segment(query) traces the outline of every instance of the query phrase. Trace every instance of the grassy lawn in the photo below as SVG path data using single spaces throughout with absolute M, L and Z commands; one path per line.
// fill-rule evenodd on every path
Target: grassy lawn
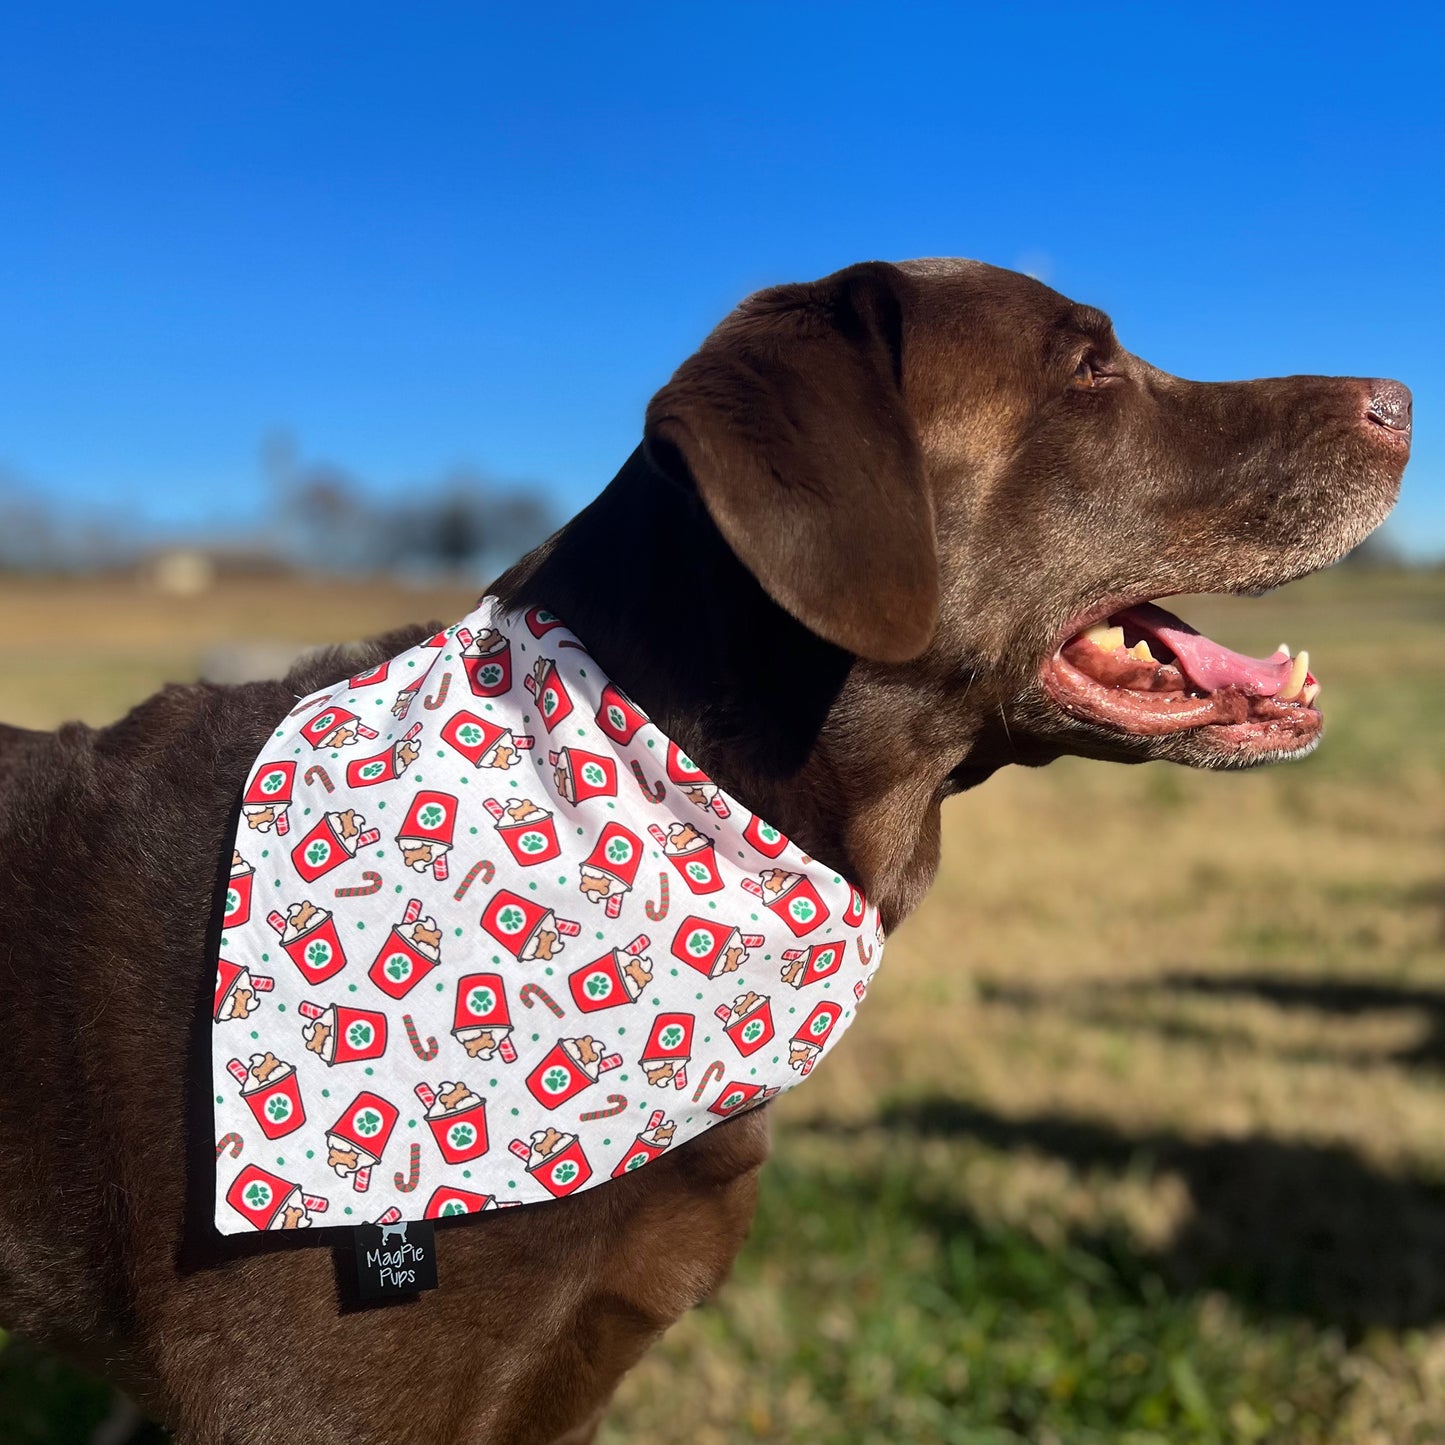
M 1180 610 L 1229 645 L 1262 655 L 1281 640 L 1310 649 L 1329 725 L 1324 748 L 1305 763 L 1234 777 L 1075 762 L 1001 776 L 945 809 L 944 870 L 927 904 L 897 937 L 860 1020 L 815 1080 L 776 1107 L 776 1144 L 757 1225 L 730 1284 L 671 1333 L 623 1386 L 604 1441 L 713 1445 L 737 1441 L 930 1442 L 1340 1442 L 1397 1445 L 1445 1439 L 1445 757 L 1445 574 L 1327 574 L 1259 600 L 1201 599 Z M 73 712 L 101 722 L 165 679 L 194 676 L 207 649 L 228 637 L 301 644 L 462 610 L 469 598 L 354 586 L 275 594 L 234 583 L 181 606 L 131 585 L 0 583 L 0 719 L 45 726 Z M 0 1351 L 0 1438 L 8 1445 L 83 1441 L 113 1402 L 14 1343 Z

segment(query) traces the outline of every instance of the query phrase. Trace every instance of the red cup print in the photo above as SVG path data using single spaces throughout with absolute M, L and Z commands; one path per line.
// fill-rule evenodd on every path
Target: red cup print
M 806 949 L 790 949 L 783 952 L 784 967 L 781 971 L 783 980 L 800 989 L 829 977 L 839 971 L 846 953 L 846 941 L 835 940 L 827 943 L 812 946 Z
M 306 1117 L 299 1090 L 298 1075 L 293 1065 L 285 1062 L 265 1080 L 257 1080 L 242 1060 L 231 1059 L 226 1068 L 242 1086 L 242 1097 L 266 1138 L 275 1139 L 283 1137 L 303 1125 Z
M 789 840 L 781 831 L 754 814 L 744 830 L 744 838 L 751 847 L 768 859 L 775 859 L 787 848 Z
M 249 920 L 251 908 L 254 878 L 254 867 L 238 857 L 233 863 L 228 882 L 222 921 L 223 928 L 239 927 Z
M 583 1187 L 591 1176 L 592 1170 L 576 1134 L 565 1134 L 560 1136 L 562 1143 L 549 1154 L 543 1156 L 537 1146 L 515 1139 L 508 1146 L 511 1152 L 526 1162 L 527 1171 L 554 1197 L 565 1197 Z
M 472 693 L 477 697 L 494 698 L 505 694 L 511 689 L 512 675 L 511 652 L 509 640 L 494 635 L 490 650 L 483 652 L 480 639 L 473 639 L 468 632 L 461 658 L 462 666 Z M 463 637 L 459 632 L 458 641 Z
M 749 949 L 762 946 L 762 935 L 743 935 L 740 930 L 728 924 L 690 915 L 682 921 L 675 934 L 671 947 L 672 955 L 709 978 L 736 971 L 748 961 Z
M 762 900 L 767 908 L 784 921 L 794 936 L 802 937 L 820 927 L 830 915 L 826 905 L 811 880 L 799 873 L 782 873 L 779 888 L 770 888 L 752 879 L 744 879 L 742 885 L 745 890 Z
M 289 804 L 292 800 L 296 764 L 292 761 L 266 763 L 251 780 L 243 797 L 243 803 L 259 805 L 273 804 L 278 802 Z
M 316 1053 L 328 1066 L 373 1060 L 384 1055 L 387 1045 L 387 1016 L 383 1012 L 336 1005 L 326 1007 L 304 1000 L 298 1007 L 298 1013 L 307 1021 L 302 1028 L 303 1038 L 311 1052 Z
M 492 897 L 481 917 L 481 926 L 506 950 L 520 961 L 527 961 L 537 956 L 540 950 L 542 937 L 549 933 L 559 936 L 553 940 L 553 950 L 562 948 L 561 938 L 577 935 L 580 926 L 573 920 L 559 919 L 550 910 L 506 889 L 501 889 Z
M 375 667 L 351 676 L 348 681 L 349 688 L 354 691 L 363 688 L 380 684 L 385 681 L 388 675 L 390 662 L 386 661 Z
M 603 733 L 614 742 L 625 745 L 630 743 L 638 731 L 647 724 L 648 718 L 619 688 L 609 683 L 603 688 L 596 716 L 596 722 Z
M 491 797 L 485 800 L 483 806 L 494 820 L 497 834 L 520 867 L 534 866 L 560 856 L 561 850 L 557 837 L 554 815 L 544 810 L 533 807 L 531 812 L 519 819 L 511 816 L 500 801 Z
M 376 842 L 380 835 L 375 829 L 344 835 L 339 826 L 342 815 L 336 812 L 325 814 L 295 846 L 291 852 L 292 865 L 303 882 L 312 882 L 352 859 L 359 848 Z
M 571 713 L 573 706 L 571 697 L 561 679 L 554 659 L 542 658 L 537 662 L 534 672 L 525 679 L 524 684 L 529 692 L 534 695 L 543 724 L 549 734 Z
M 239 1017 L 244 1018 L 246 1013 L 238 1011 L 240 1007 L 239 999 L 242 994 L 252 995 L 269 992 L 274 988 L 274 980 L 270 977 L 253 975 L 244 967 L 222 958 L 218 959 L 213 1009 L 213 1018 L 218 1023 Z
M 717 1017 L 723 1022 L 725 1034 L 741 1056 L 747 1057 L 770 1042 L 776 1034 L 769 999 L 762 997 L 743 1014 L 738 1015 L 726 1005 L 719 1005 L 715 1011 Z
M 830 1001 L 825 1001 L 814 1008 L 791 1037 L 790 1066 L 805 1076 L 809 1073 L 843 1011 L 843 1005 Z
M 861 891 L 855 887 L 849 884 L 849 902 L 842 916 L 843 923 L 849 927 L 856 928 L 862 924 L 866 911 L 866 901 Z
M 689 786 L 706 786 L 712 783 L 711 779 L 688 754 L 687 756 L 675 743 L 669 742 L 666 753 L 666 770 L 668 778 L 676 783 Z
M 739 1112 L 765 1092 L 764 1086 L 753 1083 L 732 1082 L 725 1083 L 714 1100 L 708 1107 L 708 1112 L 724 1118 Z
M 582 1012 L 594 1012 L 632 1003 L 640 994 L 644 981 L 650 973 L 649 962 L 641 953 L 651 944 L 646 934 L 637 937 L 624 948 L 616 948 L 600 958 L 573 971 L 568 980 L 572 998 Z
M 417 723 L 412 726 L 404 736 L 379 753 L 369 757 L 351 760 L 347 765 L 345 774 L 347 785 L 353 788 L 367 787 L 396 780 L 405 770 L 405 749 L 407 744 L 413 743 L 422 730 L 422 723 Z M 409 750 L 414 757 L 417 750 L 414 746 Z
M 318 984 L 334 976 L 346 966 L 347 961 L 336 927 L 334 918 L 328 909 L 313 909 L 304 928 L 296 930 L 285 914 L 275 911 L 268 914 L 267 921 L 280 937 L 282 949 L 309 983 Z
M 474 767 L 509 767 L 515 763 L 517 751 L 532 747 L 534 739 L 530 737 L 517 737 L 508 729 L 491 722 L 477 714 L 462 710 L 454 714 L 440 730 L 442 740 L 465 758 Z
M 691 892 L 698 895 L 714 893 L 723 890 L 724 884 L 717 866 L 714 840 L 696 834 L 691 828 L 675 824 L 667 834 L 658 825 L 650 825 L 648 832 L 663 848 L 664 855 L 678 872 Z M 682 844 L 677 841 L 679 837 L 687 839 Z
M 327 706 L 313 718 L 303 725 L 300 730 L 301 736 L 316 750 L 354 743 L 361 737 L 373 738 L 377 736 L 375 730 L 362 723 L 356 714 L 344 708 Z M 351 728 L 353 736 L 340 742 L 328 741 L 337 730 L 343 728 Z
M 639 1133 L 612 1172 L 612 1177 L 617 1178 L 634 1171 L 660 1156 L 670 1146 L 672 1125 L 666 1121 L 664 1110 L 654 1110 L 649 1119 L 647 1128 Z M 659 1129 L 667 1129 L 667 1136 L 659 1141 L 657 1134 Z
M 466 1163 L 485 1154 L 489 1147 L 484 1099 L 476 1096 L 462 1108 L 446 1109 L 437 1094 L 424 1084 L 419 1084 L 415 1091 L 427 1109 L 426 1121 L 443 1160 L 448 1164 Z
M 615 1054 L 584 1059 L 579 1041 L 574 1039 L 559 1039 L 527 1077 L 526 1086 L 535 1099 L 549 1110 L 557 1108 L 594 1084 L 601 1073 L 617 1068 L 622 1062 L 622 1056 Z
M 370 1091 L 361 1091 L 341 1114 L 328 1132 L 328 1137 L 334 1137 L 357 1151 L 362 1166 L 367 1167 L 379 1161 L 397 1121 L 399 1111 L 389 1101 Z
M 670 1082 L 677 1090 L 685 1087 L 687 1077 L 686 1068 L 690 1060 L 695 1026 L 695 1015 L 684 1012 L 663 1012 L 654 1018 L 650 1033 L 639 1059 L 640 1066 L 647 1070 L 655 1070 L 667 1065 L 673 1065 L 670 1079 L 659 1080 L 662 1085 Z
M 433 790 L 420 790 L 414 797 L 396 837 L 397 846 L 402 852 L 404 862 L 415 871 L 424 872 L 429 869 L 438 882 L 448 876 L 447 854 L 452 847 L 459 802 L 455 795 Z M 407 856 L 415 851 L 416 857 Z
M 300 1186 L 255 1165 L 248 1165 L 242 1169 L 226 1192 L 226 1202 L 259 1231 L 284 1228 L 288 1225 L 288 1210 L 296 1225 L 308 1223 L 310 1211 L 325 1208 L 325 1201 L 301 1194 Z
M 494 1206 L 493 1196 L 447 1186 L 441 1186 L 435 1190 L 427 1202 L 424 1213 L 426 1219 L 436 1219 L 478 1213 Z
M 420 908 L 420 900 L 410 900 L 406 915 L 402 922 L 393 926 L 368 971 L 368 977 L 382 992 L 395 999 L 402 999 L 423 980 L 440 962 L 437 950 L 426 942 L 418 941 L 414 935 Z
M 579 805 L 597 798 L 616 797 L 618 789 L 618 774 L 616 760 L 583 749 L 567 747 L 549 752 L 549 760 L 554 769 L 554 778 L 558 793 L 570 804 Z
M 643 846 L 638 835 L 616 823 L 608 823 L 602 830 L 592 851 L 580 866 L 582 891 L 595 902 L 603 902 L 606 916 L 615 919 L 620 913 L 624 894 L 633 888 L 643 855 Z M 595 886 L 597 879 L 607 884 L 605 892 L 597 892 Z
M 505 1062 L 514 1062 L 518 1054 L 511 1040 L 512 1024 L 502 976 L 494 972 L 480 972 L 464 976 L 458 981 L 452 1035 L 463 1045 L 468 1057 L 489 1060 L 495 1051 Z
M 545 608 L 539 607 L 532 607 L 525 612 L 524 619 L 529 630 L 535 638 L 541 639 L 549 632 L 563 625 L 562 620 Z

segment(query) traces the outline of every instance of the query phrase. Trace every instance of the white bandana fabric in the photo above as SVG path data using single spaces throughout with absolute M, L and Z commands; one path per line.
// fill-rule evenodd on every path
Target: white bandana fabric
M 556 617 L 536 607 L 517 617 L 489 596 L 465 620 L 380 666 L 303 700 L 276 728 L 247 778 L 226 900 L 214 998 L 213 1065 L 217 1151 L 216 1227 L 221 1233 L 430 1218 L 549 1200 L 602 1184 L 800 1081 L 844 1032 L 881 960 L 882 925 L 859 891 L 722 791 L 609 680 Z

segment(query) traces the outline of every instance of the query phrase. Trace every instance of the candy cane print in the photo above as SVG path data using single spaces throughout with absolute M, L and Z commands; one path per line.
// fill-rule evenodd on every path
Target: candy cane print
M 861 935 L 855 935 L 855 942 L 862 965 L 866 967 L 871 961 L 873 954 L 873 950 L 865 946 Z
M 334 784 L 326 769 L 321 764 L 313 764 L 307 768 L 303 774 L 303 781 L 309 785 L 319 780 L 328 794 L 334 792 Z
M 556 1017 L 560 1018 L 564 1016 L 564 1011 L 542 987 L 532 981 L 523 985 L 518 996 L 521 1002 L 529 1009 L 534 1006 L 533 999 L 540 999 Z
M 362 877 L 367 881 L 363 884 L 334 889 L 334 896 L 338 898 L 344 898 L 368 896 L 379 891 L 382 886 L 383 880 L 381 874 L 372 870 L 363 870 Z
M 449 688 L 451 674 L 449 670 L 443 674 L 434 696 L 424 697 L 423 706 L 429 710 L 436 710 L 443 706 L 446 700 Z
M 624 1111 L 628 1104 L 627 1096 L 617 1093 L 611 1093 L 607 1095 L 609 1107 L 594 1109 L 580 1114 L 579 1118 L 581 1122 L 588 1122 L 614 1116 Z
M 434 1036 L 429 1036 L 425 1046 L 422 1043 L 414 1021 L 410 1013 L 402 1014 L 403 1024 L 410 1044 L 418 1058 L 424 1061 L 429 1061 L 436 1056 L 439 1046 Z
M 288 718 L 295 717 L 306 711 L 318 708 L 331 700 L 332 693 L 319 698 L 309 697 L 301 700 L 298 705 L 287 714 Z
M 410 1146 L 409 1167 L 408 1175 L 404 1177 L 400 1171 L 394 1172 L 393 1180 L 394 1186 L 398 1192 L 410 1192 L 415 1190 L 419 1182 L 421 1150 L 418 1143 L 413 1142 Z
M 231 1157 L 238 1157 L 245 1145 L 242 1136 L 233 1130 L 223 1135 L 216 1145 L 216 1158 L 229 1146 L 231 1151 Z
M 461 900 L 475 880 L 480 877 L 484 885 L 491 883 L 495 876 L 495 865 L 489 860 L 481 860 L 472 866 L 454 892 L 454 899 Z
M 655 922 L 660 922 L 666 917 L 670 907 L 669 880 L 665 872 L 659 872 L 659 899 L 656 905 L 650 900 L 646 901 L 644 907 L 648 918 Z
M 719 1060 L 714 1060 L 704 1073 L 692 1096 L 694 1102 L 699 1101 L 701 1095 L 711 1081 L 721 1079 L 724 1073 L 724 1064 Z
M 665 785 L 660 781 L 653 784 L 648 783 L 639 762 L 633 760 L 631 767 L 635 778 L 643 794 L 651 803 L 661 803 L 666 795 Z

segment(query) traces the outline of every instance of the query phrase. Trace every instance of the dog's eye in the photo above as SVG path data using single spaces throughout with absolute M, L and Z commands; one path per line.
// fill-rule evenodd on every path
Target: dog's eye
M 1077 387 L 1088 388 L 1095 386 L 1098 382 L 1100 373 L 1096 370 L 1093 357 L 1085 355 L 1079 362 L 1073 375 L 1072 384 Z

